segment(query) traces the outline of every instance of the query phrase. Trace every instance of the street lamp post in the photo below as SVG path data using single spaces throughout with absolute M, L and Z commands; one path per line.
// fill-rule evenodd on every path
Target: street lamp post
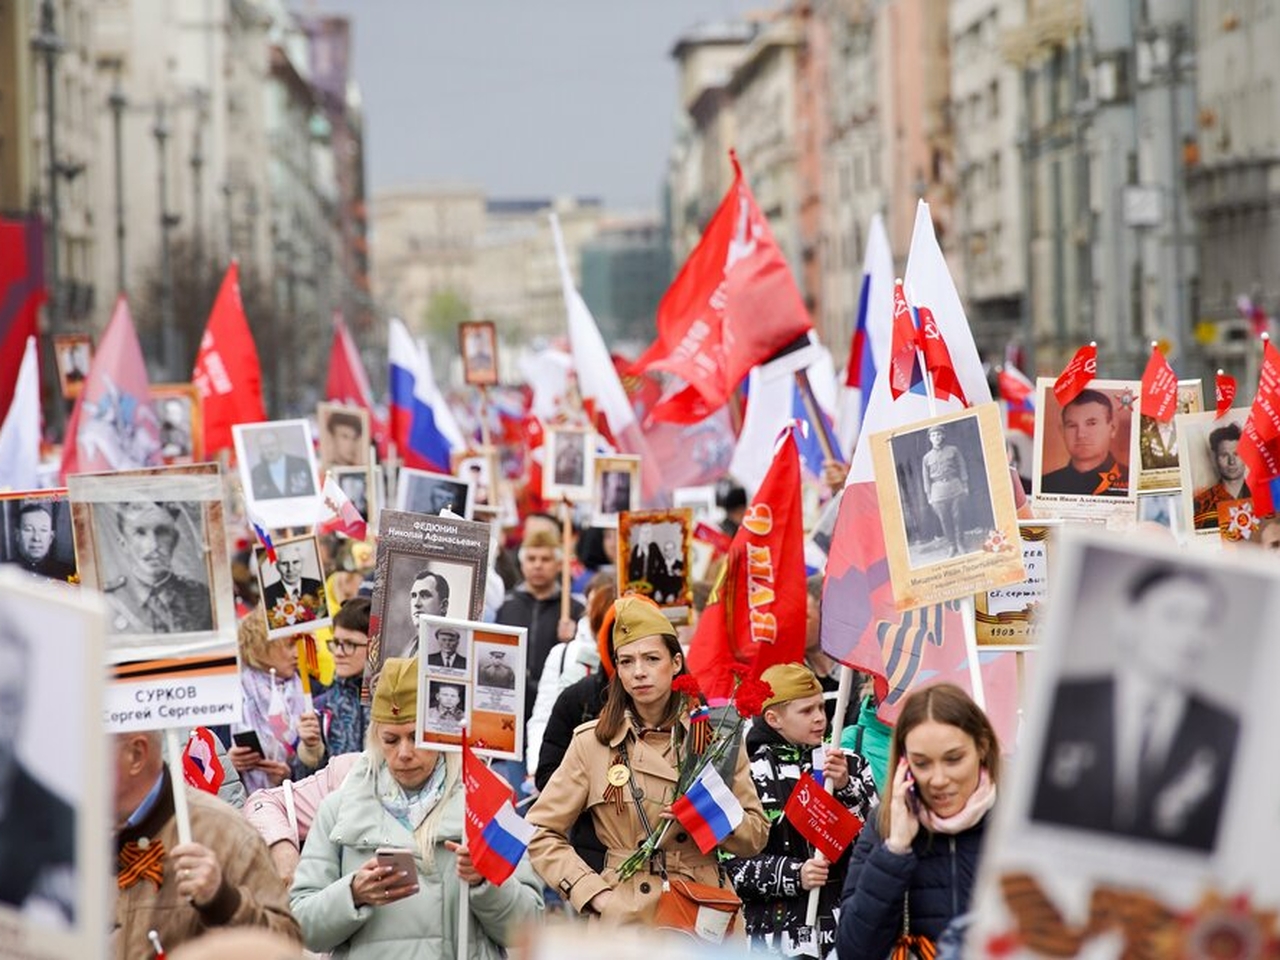
M 153 132 L 157 144 L 159 172 L 158 179 L 161 235 L 161 292 L 160 301 L 164 360 L 167 374 L 174 382 L 181 380 L 180 365 L 180 339 L 174 316 L 173 293 L 170 241 L 170 231 L 180 221 L 178 216 L 168 213 L 167 143 L 170 133 L 167 123 L 165 102 L 161 100 L 156 107 L 156 121 Z
M 56 118 L 56 61 L 66 44 L 55 30 L 55 8 L 53 0 L 42 0 L 40 11 L 40 32 L 32 38 L 32 47 L 44 61 L 48 158 L 47 178 L 49 239 L 48 244 L 48 282 L 50 289 L 47 305 L 48 328 L 51 335 L 59 333 L 61 314 L 61 287 L 59 249 L 60 215 L 58 187 L 59 165 L 57 157 Z
M 127 100 L 121 87 L 119 70 L 117 71 L 113 88 L 107 102 L 113 116 L 113 142 L 115 166 L 115 203 L 117 262 L 117 288 L 119 293 L 124 293 L 126 288 L 126 227 L 124 201 L 123 146 L 123 115 L 127 105 Z

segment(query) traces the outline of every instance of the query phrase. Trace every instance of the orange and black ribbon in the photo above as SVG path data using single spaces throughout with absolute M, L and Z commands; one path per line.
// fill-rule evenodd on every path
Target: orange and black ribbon
M 164 848 L 160 840 L 152 840 L 145 849 L 141 847 L 134 841 L 127 842 L 119 852 L 119 867 L 117 877 L 118 888 L 124 891 L 142 879 L 152 880 L 158 891 L 164 880 L 163 869 Z

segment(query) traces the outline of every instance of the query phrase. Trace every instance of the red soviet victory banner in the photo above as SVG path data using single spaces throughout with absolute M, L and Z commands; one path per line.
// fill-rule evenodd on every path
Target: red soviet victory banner
M 1264 355 L 1258 388 L 1244 427 L 1238 450 L 1248 469 L 1251 484 L 1258 478 L 1269 478 L 1280 476 L 1280 352 L 1267 340 L 1264 349 Z
M 1177 376 L 1158 345 L 1153 342 L 1150 358 L 1142 376 L 1141 387 L 1141 411 L 1143 415 L 1152 417 L 1158 421 L 1166 423 L 1172 420 L 1177 410 Z
M 1064 407 L 1079 395 L 1096 374 L 1096 360 L 1097 354 L 1096 343 L 1092 342 L 1080 348 L 1055 381 L 1053 388 L 1059 406 Z
M 685 381 L 683 388 L 661 400 L 652 410 L 654 419 L 690 423 L 700 420 L 726 403 L 731 394 L 752 367 L 767 360 L 813 327 L 786 260 L 742 175 L 735 152 L 730 152 L 735 179 L 695 248 L 659 304 L 657 315 L 658 338 L 632 367 L 636 371 L 665 371 Z
M 804 662 L 804 632 L 789 625 L 804 624 L 806 613 L 806 574 L 804 562 L 799 453 L 794 437 L 789 431 L 774 455 L 774 459 L 731 544 L 723 575 L 698 623 L 689 651 L 688 665 L 706 696 L 714 698 L 731 696 L 734 685 L 733 666 L 746 666 L 754 678 L 775 663 Z
M 910 389 L 918 376 L 917 350 L 919 345 L 918 333 L 905 297 L 901 280 L 896 280 L 893 293 L 893 316 L 891 342 L 889 383 L 892 396 L 895 400 Z
M 1231 408 L 1237 393 L 1237 383 L 1234 377 L 1228 375 L 1222 370 L 1217 370 L 1215 380 L 1215 394 L 1216 414 L 1215 419 L 1220 419 Z
M 261 374 L 258 355 L 241 300 L 238 276 L 238 262 L 233 261 L 226 272 L 198 350 L 191 380 L 201 395 L 206 455 L 212 457 L 220 450 L 233 447 L 231 428 L 233 424 L 260 422 L 266 419 L 262 396 Z
M 928 370 L 932 378 L 935 395 L 941 399 L 954 398 L 966 406 L 969 406 L 958 377 L 948 348 L 931 311 L 920 305 L 917 309 L 920 321 L 920 330 L 918 335 Z
M 860 830 L 864 823 L 817 783 L 810 773 L 804 773 L 799 778 L 784 809 L 784 815 L 807 841 L 829 861 L 835 863 Z

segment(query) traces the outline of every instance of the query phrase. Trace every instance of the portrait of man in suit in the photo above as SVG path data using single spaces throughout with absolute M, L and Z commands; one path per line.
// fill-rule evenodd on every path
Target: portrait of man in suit
M 252 467 L 250 474 L 253 496 L 259 500 L 306 496 L 316 494 L 316 482 L 306 457 L 287 453 L 284 442 L 277 430 L 267 429 L 254 434 L 258 451 L 258 460 Z
M 1210 655 L 1226 655 L 1215 643 L 1229 597 L 1222 582 L 1211 572 L 1158 560 L 1144 560 L 1125 571 L 1122 590 L 1123 608 L 1112 613 L 1107 639 L 1115 660 L 1112 670 L 1061 677 L 1055 691 L 1032 804 L 1031 820 L 1207 852 L 1214 850 L 1232 775 L 1241 719 L 1219 699 L 1211 699 L 1198 683 Z
M 301 596 L 323 597 L 323 584 L 321 579 L 306 575 L 308 566 L 312 568 L 311 572 L 317 573 L 317 560 L 310 548 L 312 541 L 296 541 L 282 544 L 277 550 L 277 561 L 274 565 L 279 578 L 272 582 L 264 584 L 264 603 L 267 610 L 271 610 L 284 599 L 298 600 Z M 270 573 L 270 562 L 263 574 Z
M 467 658 L 458 652 L 461 635 L 459 630 L 449 627 L 441 627 L 436 630 L 434 635 L 438 648 L 437 652 L 429 653 L 427 659 L 427 666 L 443 670 L 465 671 L 467 667 Z
M 424 616 L 448 616 L 450 589 L 448 581 L 440 573 L 431 571 L 428 567 L 417 573 L 411 586 L 409 596 L 410 612 L 413 634 L 402 656 L 409 658 L 417 655 L 419 649 L 420 619 Z

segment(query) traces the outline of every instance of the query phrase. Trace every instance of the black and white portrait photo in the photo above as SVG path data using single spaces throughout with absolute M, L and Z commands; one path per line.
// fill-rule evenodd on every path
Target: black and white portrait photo
M 496 328 L 492 321 L 462 322 L 459 326 L 459 335 L 465 384 L 481 386 L 492 386 L 498 383 L 497 347 Z
M 467 617 L 472 608 L 474 568 L 471 564 L 440 559 L 427 560 L 407 554 L 393 555 L 390 569 L 387 606 L 382 618 L 382 658 L 418 656 L 421 620 L 424 616 L 441 617 Z
M 680 523 L 672 521 L 631 524 L 626 557 L 619 556 L 618 563 L 626 565 L 628 589 L 636 589 L 649 596 L 661 606 L 680 604 L 687 591 L 686 559 L 684 548 L 684 530 Z
M 592 434 L 584 428 L 572 427 L 557 427 L 547 429 L 543 452 L 544 459 L 543 474 L 543 498 L 555 501 L 567 499 L 573 502 L 587 501 L 593 498 L 593 473 L 591 441 Z
M 2 502 L 3 543 L 3 562 L 14 565 L 32 575 L 58 581 L 69 581 L 77 574 L 70 508 L 65 493 L 49 494 L 38 493 L 27 496 L 5 498 Z
M 298 421 L 239 427 L 245 452 L 244 462 L 247 466 L 249 489 L 254 500 L 266 500 L 315 495 L 317 491 L 316 473 L 311 454 L 311 441 L 304 421 Z
M 70 400 L 78 398 L 89 375 L 93 351 L 91 338 L 86 334 L 57 335 L 54 339 L 54 354 L 63 398 Z
M 1236 759 L 1242 728 L 1241 710 L 1260 649 L 1274 631 L 1259 600 L 1269 590 L 1268 578 L 1234 569 L 1228 573 L 1190 555 L 1151 556 L 1114 541 L 1084 545 L 1069 591 L 1054 600 L 1070 612 L 1057 640 L 1061 661 L 1050 699 L 1030 810 L 1031 821 L 1207 853 L 1216 849 L 1225 807 L 1237 778 Z
M 205 547 L 207 536 L 203 503 L 188 501 L 139 500 L 119 503 L 97 503 L 92 505 L 93 531 L 100 587 L 109 607 L 108 632 L 115 634 L 158 634 L 207 632 L 215 629 L 209 564 Z
M 428 704 L 425 722 L 425 728 L 429 731 L 448 734 L 460 734 L 467 719 L 467 688 L 465 684 L 446 681 L 430 680 L 427 685 L 427 694 Z
M 406 468 L 400 471 L 396 492 L 397 510 L 437 516 L 446 509 L 466 519 L 470 519 L 472 514 L 473 487 L 467 479 L 454 476 Z
M 894 435 L 890 442 L 899 497 L 902 508 L 910 565 L 916 568 L 982 550 L 989 534 L 996 526 L 981 433 L 976 419 L 966 418 Z
M 640 483 L 639 470 L 641 461 L 635 456 L 610 456 L 594 458 L 595 496 L 592 523 L 596 526 L 616 526 L 618 514 L 636 509 L 639 505 Z
M 370 452 L 369 413 L 361 408 L 329 403 L 320 403 L 317 408 L 317 416 L 321 465 L 325 468 L 360 466 L 368 465 Z
M 1218 506 L 1251 497 L 1247 467 L 1239 451 L 1248 414 L 1246 407 L 1227 410 L 1221 418 L 1213 412 L 1175 416 L 1182 441 L 1183 455 L 1179 464 L 1185 514 L 1184 521 L 1189 517 L 1193 532 L 1217 535 L 1219 526 Z
M 494 644 L 479 644 L 477 648 L 478 663 L 476 673 L 476 681 L 478 686 L 497 690 L 514 691 L 516 687 L 516 673 L 513 666 L 514 658 L 514 651 L 507 647 Z
M 368 467 L 334 467 L 330 471 L 339 487 L 366 520 L 373 523 L 370 513 L 370 495 L 374 488 L 371 482 L 371 472 Z
M 187 384 L 175 385 L 151 385 L 151 396 L 159 421 L 159 436 L 162 456 L 165 462 L 170 464 L 193 463 L 203 452 L 203 438 L 200 432 L 202 428 L 198 414 L 199 400 L 194 388 Z
M 448 673 L 466 674 L 470 655 L 470 636 L 468 632 L 450 624 L 432 624 L 427 627 L 428 638 L 426 667 L 429 674 Z
M 324 576 L 318 540 L 313 536 L 280 541 L 274 545 L 275 561 L 271 559 L 265 547 L 257 547 L 258 575 L 263 606 L 267 617 L 270 639 L 278 639 L 323 628 L 331 622 L 324 585 Z

